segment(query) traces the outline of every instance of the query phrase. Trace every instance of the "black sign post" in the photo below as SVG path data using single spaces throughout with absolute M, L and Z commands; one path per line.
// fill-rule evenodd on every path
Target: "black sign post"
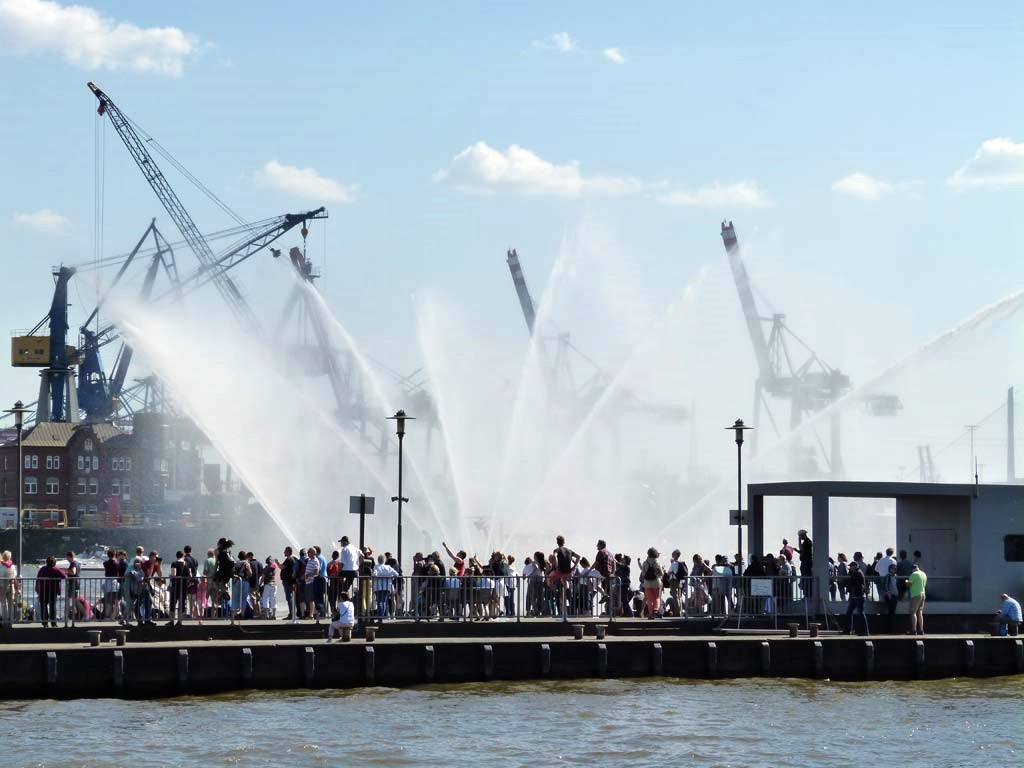
M 350 514 L 357 514 L 360 516 L 359 529 L 359 544 L 360 552 L 364 551 L 365 515 L 373 515 L 375 498 L 365 496 L 365 493 L 358 496 L 350 496 Z

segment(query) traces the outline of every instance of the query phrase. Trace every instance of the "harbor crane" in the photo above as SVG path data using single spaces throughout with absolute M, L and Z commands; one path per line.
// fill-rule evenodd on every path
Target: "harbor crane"
M 787 326 L 785 313 L 774 313 L 767 318 L 759 313 L 754 297 L 750 279 L 742 259 L 734 226 L 731 221 L 722 221 L 721 234 L 728 258 L 757 363 L 758 374 L 754 388 L 754 421 L 759 422 L 762 405 L 777 436 L 782 434 L 770 407 L 767 396 L 789 402 L 789 430 L 796 428 L 806 415 L 822 410 L 836 402 L 852 388 L 849 376 L 826 363 Z M 829 451 L 819 442 L 829 473 L 834 479 L 842 476 L 839 411 L 835 410 L 831 415 Z M 864 396 L 869 410 L 874 415 L 891 415 L 903 407 L 896 395 L 878 393 Z M 813 448 L 810 452 L 795 444 L 790 456 L 790 469 L 804 474 L 818 474 Z M 766 338 L 765 323 L 770 327 Z
M 555 337 L 541 339 L 552 340 L 557 344 L 552 359 L 541 359 L 550 395 L 557 401 L 586 412 L 601 399 L 613 379 L 595 360 L 584 353 L 573 344 L 569 333 L 559 332 Z M 683 420 L 688 417 L 687 408 L 678 405 L 650 403 L 641 399 L 631 390 L 620 388 L 615 395 L 614 408 L 619 411 L 640 411 L 659 418 Z M 536 336 L 537 310 L 527 285 L 523 269 L 517 252 L 515 248 L 506 250 L 506 259 L 524 318 L 531 338 Z M 572 366 L 573 355 L 583 360 L 591 367 L 591 375 L 578 385 Z M 545 345 L 540 345 L 541 355 L 546 354 Z

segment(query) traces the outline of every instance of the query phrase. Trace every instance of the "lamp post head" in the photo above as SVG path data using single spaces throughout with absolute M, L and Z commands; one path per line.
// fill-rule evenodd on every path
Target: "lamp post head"
M 22 430 L 24 422 L 24 414 L 30 411 L 32 409 L 25 408 L 22 401 L 19 400 L 15 403 L 13 408 L 5 410 L 4 413 L 13 414 L 15 419 L 15 427 L 19 432 Z
M 737 419 L 734 424 L 724 428 L 734 430 L 735 434 L 735 441 L 738 446 L 742 445 L 744 440 L 743 435 L 744 431 L 753 429 L 755 428 L 745 425 L 742 419 Z
M 415 420 L 415 417 L 407 416 L 404 410 L 398 410 L 395 415 L 387 418 L 396 421 L 396 433 L 399 438 L 403 437 L 405 433 L 405 420 Z

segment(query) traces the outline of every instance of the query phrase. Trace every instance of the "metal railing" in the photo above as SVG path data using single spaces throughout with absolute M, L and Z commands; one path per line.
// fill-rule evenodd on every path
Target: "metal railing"
M 594 618 L 647 618 L 649 611 L 641 584 L 635 589 L 617 577 L 572 576 L 567 578 L 470 575 L 462 576 L 334 577 L 299 583 L 281 580 L 279 571 L 273 582 L 233 577 L 227 583 L 204 577 L 126 577 L 21 578 L 0 582 L 0 623 L 38 623 L 48 626 L 71 626 L 85 622 L 110 621 L 129 624 L 192 620 L 223 620 L 332 618 L 341 594 L 347 592 L 360 622 L 396 620 L 462 622 L 540 618 L 563 620 Z M 759 617 L 809 616 L 827 609 L 821 598 L 805 599 L 811 580 L 796 576 L 758 578 L 710 575 L 666 581 L 659 591 L 656 617 L 691 619 L 748 619 Z M 965 578 L 929 578 L 928 601 L 969 600 L 969 581 Z M 847 600 L 848 577 L 831 578 L 829 597 L 833 602 Z M 865 591 L 867 603 L 882 603 L 876 587 L 870 581 Z

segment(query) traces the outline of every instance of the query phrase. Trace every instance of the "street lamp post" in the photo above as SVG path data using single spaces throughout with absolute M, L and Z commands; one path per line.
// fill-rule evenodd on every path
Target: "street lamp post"
M 742 530 L 742 522 L 743 518 L 742 509 L 742 457 L 741 448 L 744 441 L 743 432 L 755 428 L 745 425 L 742 419 L 737 419 L 734 424 L 724 428 L 734 430 L 737 450 L 737 553 L 741 562 L 743 561 Z
M 18 451 L 18 494 L 17 517 L 18 542 L 17 549 L 17 573 L 21 577 L 23 564 L 23 536 L 22 532 L 23 528 L 22 510 L 24 485 L 22 441 L 24 420 L 24 414 L 31 410 L 24 407 L 23 402 L 19 400 L 15 404 L 13 408 L 5 410 L 5 413 L 14 414 Z
M 396 422 L 396 433 L 399 440 L 398 467 L 398 496 L 393 496 L 391 500 L 398 503 L 397 524 L 397 558 L 399 566 L 399 572 L 402 572 L 402 509 L 403 503 L 408 502 L 408 498 L 403 497 L 403 440 L 405 433 L 405 420 L 415 420 L 415 417 L 407 416 L 404 410 L 398 410 L 395 415 L 387 418 Z

